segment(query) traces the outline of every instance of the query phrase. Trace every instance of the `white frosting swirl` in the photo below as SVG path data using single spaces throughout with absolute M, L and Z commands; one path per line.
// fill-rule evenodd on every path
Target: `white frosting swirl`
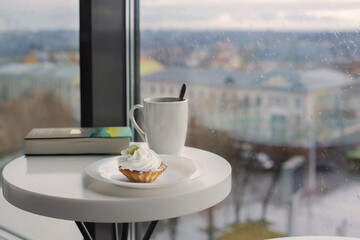
M 131 171 L 151 171 L 149 170 L 156 171 L 161 165 L 161 160 L 159 157 L 153 150 L 149 149 L 140 148 L 135 151 L 133 155 L 129 155 L 126 149 L 121 152 L 122 155 L 118 157 L 118 163 L 121 169 L 128 169 Z

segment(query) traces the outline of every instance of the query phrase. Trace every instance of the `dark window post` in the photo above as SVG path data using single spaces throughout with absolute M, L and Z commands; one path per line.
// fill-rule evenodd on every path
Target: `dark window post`
M 127 122 L 127 94 L 126 71 L 126 1 L 110 0 L 98 1 L 80 0 L 80 65 L 81 87 L 81 126 L 85 127 L 110 126 L 125 126 Z
M 127 115 L 128 109 L 132 103 L 138 102 L 139 96 L 139 24 L 138 20 L 139 0 L 128 0 L 124 1 L 114 0 L 80 0 L 80 60 L 81 124 L 82 127 L 121 126 L 127 125 Z M 106 230 L 113 226 L 110 224 L 84 223 L 92 237 L 111 232 Z M 132 51 L 127 50 L 127 46 L 132 46 Z M 132 28 L 127 25 L 131 24 Z M 128 33 L 133 30 L 132 34 Z

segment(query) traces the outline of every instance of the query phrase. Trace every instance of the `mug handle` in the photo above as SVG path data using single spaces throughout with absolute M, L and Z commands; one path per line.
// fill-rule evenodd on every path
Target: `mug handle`
M 145 133 L 139 126 L 136 121 L 134 115 L 134 111 L 137 109 L 139 109 L 143 111 L 143 106 L 139 104 L 136 104 L 138 105 L 134 105 L 131 109 L 130 112 L 129 116 L 130 114 L 130 119 L 133 125 L 139 134 L 142 139 L 146 142 Z

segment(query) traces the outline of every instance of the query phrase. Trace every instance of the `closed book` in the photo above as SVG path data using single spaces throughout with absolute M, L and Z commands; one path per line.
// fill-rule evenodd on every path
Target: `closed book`
M 46 155 L 69 154 L 120 154 L 120 152 L 128 147 L 130 143 L 131 133 L 131 129 L 128 127 L 98 127 L 96 128 L 35 128 L 30 131 L 25 138 L 25 153 L 28 155 Z

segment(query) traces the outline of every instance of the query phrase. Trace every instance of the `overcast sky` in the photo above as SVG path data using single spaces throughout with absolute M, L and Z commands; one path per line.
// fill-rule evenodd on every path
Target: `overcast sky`
M 46 29 L 46 30 L 69 29 L 79 29 L 79 0 L 0 0 L 0 30 L 41 30 Z
M 245 0 L 140 0 L 141 6 L 141 29 L 216 29 L 293 30 L 360 30 L 360 0 Z M 0 30 L 34 30 L 79 29 L 79 0 L 0 0 Z

